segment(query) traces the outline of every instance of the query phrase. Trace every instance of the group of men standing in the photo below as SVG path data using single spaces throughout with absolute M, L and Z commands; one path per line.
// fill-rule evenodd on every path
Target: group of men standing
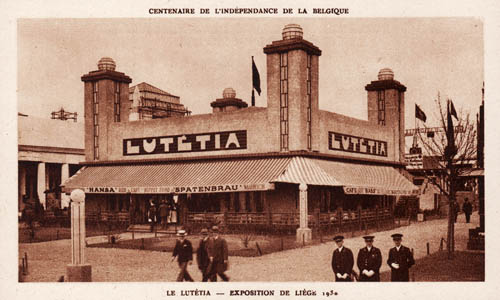
M 229 277 L 224 273 L 228 268 L 228 248 L 226 240 L 220 235 L 219 230 L 217 226 L 213 226 L 210 231 L 205 228 L 201 230 L 202 238 L 200 241 L 197 251 L 197 259 L 198 267 L 202 273 L 202 281 L 217 281 L 217 275 L 224 281 L 229 281 Z M 177 256 L 180 271 L 176 281 L 194 281 L 188 272 L 187 265 L 192 263 L 193 257 L 193 250 L 191 242 L 185 238 L 187 234 L 185 230 L 179 230 L 177 233 L 178 238 L 173 253 L 172 262 Z
M 382 255 L 380 250 L 373 246 L 374 236 L 364 236 L 366 247 L 360 249 L 356 260 L 359 271 L 359 276 L 354 270 L 354 257 L 352 251 L 343 245 L 344 236 L 338 235 L 333 238 L 336 243 L 338 248 L 334 250 L 332 257 L 332 268 L 337 282 L 358 280 L 359 281 L 380 281 L 380 268 L 382 264 Z M 401 244 L 403 234 L 398 233 L 391 235 L 396 246 L 389 250 L 389 256 L 387 262 L 391 269 L 391 281 L 409 281 L 409 268 L 415 264 L 412 252 L 406 247 Z

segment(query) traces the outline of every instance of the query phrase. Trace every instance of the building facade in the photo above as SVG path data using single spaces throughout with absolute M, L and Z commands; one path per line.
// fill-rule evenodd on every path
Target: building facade
M 84 161 L 84 124 L 77 122 L 38 118 L 19 114 L 18 119 L 18 208 L 21 212 L 27 203 L 34 203 L 38 201 L 46 210 L 53 207 L 62 208 L 69 206 L 69 196 L 61 192 L 60 185 L 66 180 L 77 172 L 80 167 L 80 162 Z
M 393 205 L 399 195 L 412 195 L 418 193 L 418 188 L 402 175 L 404 171 L 404 94 L 406 87 L 394 79 L 394 73 L 389 69 L 382 69 L 375 80 L 366 85 L 368 113 L 368 120 L 361 120 L 319 109 L 319 59 L 322 50 L 304 38 L 300 26 L 293 24 L 284 27 L 282 39 L 265 46 L 263 50 L 267 57 L 267 107 L 248 107 L 231 88 L 224 89 L 223 98 L 212 101 L 213 113 L 172 118 L 143 120 L 125 116 L 120 113 L 130 111 L 130 102 L 127 93 L 131 78 L 115 70 L 115 65 L 82 75 L 85 88 L 85 167 L 63 184 L 67 193 L 79 187 L 87 193 L 87 215 L 96 219 L 127 219 L 131 223 L 147 222 L 150 218 L 148 212 L 150 207 L 165 202 L 176 215 L 170 221 L 180 225 L 218 223 L 222 226 L 287 226 L 296 230 L 298 240 L 311 239 L 311 227 L 326 225 L 331 226 L 391 218 Z

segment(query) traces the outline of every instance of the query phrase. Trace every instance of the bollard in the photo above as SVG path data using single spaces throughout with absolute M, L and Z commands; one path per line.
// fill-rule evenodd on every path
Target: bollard
M 256 246 L 259 256 L 262 256 L 262 252 L 260 247 L 258 243 L 256 241 Z
M 141 238 L 141 249 L 144 250 L 145 248 L 144 242 L 144 238 Z
M 302 235 L 303 247 L 305 247 L 305 234 Z
M 427 255 L 430 255 L 430 243 L 428 242 L 426 243 L 427 251 Z
M 28 259 L 26 251 L 25 253 L 25 270 L 27 274 L 28 272 Z
M 280 247 L 280 251 L 283 251 L 284 249 L 284 242 L 282 237 L 281 236 Z

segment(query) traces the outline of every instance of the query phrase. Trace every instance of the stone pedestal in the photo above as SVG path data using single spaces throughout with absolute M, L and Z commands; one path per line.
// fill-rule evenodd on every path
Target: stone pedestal
M 91 265 L 89 264 L 84 264 L 78 265 L 68 264 L 66 270 L 67 277 L 65 281 L 72 282 L 91 282 Z
M 311 241 L 312 239 L 312 232 L 310 228 L 298 228 L 296 232 L 296 242 L 299 243 L 307 243 Z

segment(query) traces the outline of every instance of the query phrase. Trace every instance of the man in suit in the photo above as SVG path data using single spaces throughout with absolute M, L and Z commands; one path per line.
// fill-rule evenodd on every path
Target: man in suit
M 359 281 L 373 281 L 377 282 L 380 281 L 380 277 L 379 272 L 382 262 L 382 257 L 381 253 L 379 249 L 373 246 L 374 236 L 364 236 L 366 247 L 360 249 L 357 258 L 357 265 L 360 272 L 360 276 Z
M 202 238 L 200 241 L 197 251 L 197 261 L 199 270 L 203 273 L 202 282 L 208 281 L 209 275 L 209 270 L 210 272 L 212 262 L 210 258 L 214 256 L 210 253 L 213 248 L 213 241 L 209 234 L 208 230 L 204 227 L 201 231 Z
M 172 256 L 172 260 L 173 262 L 177 256 L 178 258 L 178 262 L 180 270 L 179 275 L 178 273 L 177 281 L 184 281 L 182 280 L 190 281 L 194 281 L 188 272 L 187 267 L 188 263 L 191 264 L 193 259 L 193 250 L 191 242 L 185 238 L 187 234 L 185 230 L 178 230 L 177 234 L 178 238 Z
M 391 236 L 395 244 L 395 247 L 390 249 L 388 258 L 387 263 L 391 269 L 391 281 L 409 281 L 409 268 L 415 264 L 412 252 L 406 247 L 401 244 L 402 240 L 402 234 L 397 233 L 392 235 Z
M 338 248 L 333 252 L 332 259 L 332 268 L 335 275 L 335 281 L 340 282 L 345 282 L 352 281 L 352 275 L 354 260 L 352 251 L 348 248 L 343 246 L 344 237 L 339 235 L 332 238 L 336 243 Z
M 229 281 L 229 277 L 224 273 L 228 268 L 228 248 L 226 240 L 220 236 L 219 230 L 217 226 L 213 226 L 212 231 L 214 236 L 213 239 L 213 250 L 208 252 L 213 254 L 212 261 L 212 265 L 209 277 L 211 281 L 217 281 L 217 274 L 221 277 L 223 281 Z

